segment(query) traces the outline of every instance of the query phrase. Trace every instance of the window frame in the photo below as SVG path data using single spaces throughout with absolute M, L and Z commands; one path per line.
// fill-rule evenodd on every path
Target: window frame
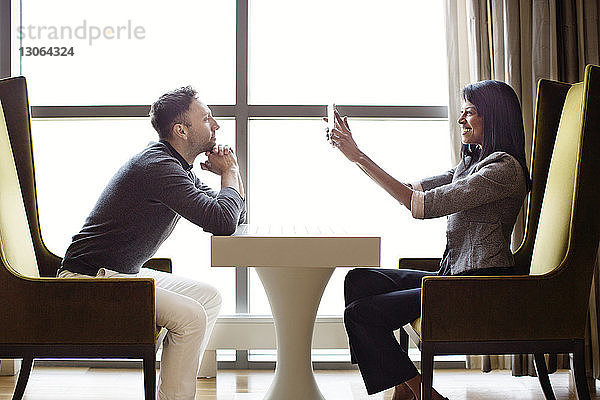
M 248 103 L 248 72 L 249 4 L 250 0 L 236 0 L 236 101 L 235 105 L 209 105 L 216 118 L 234 118 L 236 123 L 236 150 L 242 179 L 247 191 L 252 191 L 248 186 L 248 130 L 249 120 L 263 118 L 319 118 L 327 115 L 327 105 L 253 105 Z M 150 105 L 104 105 L 102 106 L 31 106 L 31 118 L 58 118 L 111 117 L 147 117 Z M 408 119 L 417 120 L 448 119 L 448 106 L 407 106 L 337 105 L 340 113 L 355 118 Z M 0 1 L 0 73 L 0 77 L 8 77 L 12 75 L 11 66 L 12 51 L 11 46 L 11 17 L 12 11 L 11 0 Z M 235 275 L 236 295 L 236 314 L 249 314 L 249 275 L 246 267 L 237 267 Z M 249 367 L 248 352 L 237 350 L 237 361 L 231 366 L 235 368 Z M 12 4 L 18 3 L 20 8 L 19 16 L 22 20 L 21 0 L 15 0 Z M 248 222 L 253 217 L 248 214 Z M 17 72 L 21 73 L 21 67 Z

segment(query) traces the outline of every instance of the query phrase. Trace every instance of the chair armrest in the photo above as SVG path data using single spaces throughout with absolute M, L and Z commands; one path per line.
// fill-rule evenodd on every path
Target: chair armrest
M 36 251 L 36 256 L 38 263 L 38 268 L 40 276 L 53 278 L 56 277 L 56 272 L 61 266 L 62 258 L 56 255 L 50 251 L 44 246 L 36 246 L 34 242 L 34 248 Z
M 147 268 L 168 273 L 172 273 L 172 260 L 169 258 L 153 258 L 149 260 L 142 267 Z
M 38 279 L 20 278 L 4 271 L 2 278 L 3 287 L 0 293 L 0 339 L 0 343 L 73 344 L 153 344 L 156 323 L 154 282 L 151 278 L 71 279 L 43 278 Z
M 435 272 L 439 270 L 440 266 L 439 266 L 441 259 L 439 258 L 399 258 L 399 268 L 406 269 L 410 269 L 414 270 Z
M 438 276 L 424 277 L 422 283 L 422 316 L 421 333 L 423 342 L 456 341 L 523 340 L 531 337 L 542 339 L 558 339 L 572 337 L 583 337 L 588 305 L 581 307 L 581 298 L 585 303 L 585 296 L 571 289 L 562 277 L 555 275 L 534 276 L 524 275 L 502 276 Z

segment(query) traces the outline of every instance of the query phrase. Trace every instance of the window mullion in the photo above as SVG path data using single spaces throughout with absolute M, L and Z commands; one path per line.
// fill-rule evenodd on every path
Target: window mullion
M 10 33 L 11 29 L 11 0 L 0 1 L 0 78 L 11 77 L 11 37 Z
M 236 151 L 242 180 L 246 190 L 246 198 L 248 201 L 248 194 L 250 190 L 248 179 L 248 64 L 248 0 L 236 0 L 236 104 L 235 108 L 236 128 Z M 248 269 L 243 267 L 236 267 L 236 313 L 249 313 L 248 275 Z

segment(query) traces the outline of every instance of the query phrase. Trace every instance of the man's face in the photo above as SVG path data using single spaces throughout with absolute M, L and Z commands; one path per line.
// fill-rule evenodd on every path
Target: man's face
M 187 126 L 188 144 L 192 150 L 198 154 L 212 150 L 216 142 L 216 132 L 220 127 L 212 115 L 211 111 L 207 105 L 195 99 L 190 105 L 188 112 L 188 119 L 191 126 Z

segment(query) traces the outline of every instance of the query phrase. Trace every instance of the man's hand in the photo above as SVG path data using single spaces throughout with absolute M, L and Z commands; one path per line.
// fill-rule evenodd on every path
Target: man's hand
M 230 187 L 235 188 L 243 199 L 245 195 L 241 177 L 239 173 L 239 167 L 233 150 L 229 146 L 219 145 L 213 148 L 210 152 L 205 152 L 209 159 L 200 165 L 203 170 L 207 170 L 221 176 L 221 188 Z
M 200 164 L 200 165 L 203 170 L 207 170 L 221 176 L 226 172 L 230 171 L 237 172 L 239 168 L 238 165 L 237 160 L 233 151 L 229 146 L 219 145 L 214 147 L 211 151 L 204 153 L 208 156 L 208 160 Z

